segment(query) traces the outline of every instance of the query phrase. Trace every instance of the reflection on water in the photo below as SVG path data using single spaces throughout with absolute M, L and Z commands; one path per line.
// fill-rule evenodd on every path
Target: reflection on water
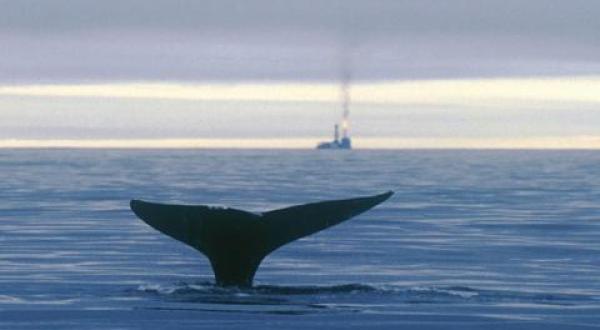
M 274 326 L 299 329 L 325 325 L 329 328 L 365 327 L 395 328 L 417 324 L 436 329 L 452 323 L 466 328 L 484 325 L 488 328 L 583 328 L 600 324 L 600 185 L 600 152 L 420 151 L 355 151 L 344 153 L 321 153 L 309 151 L 219 151 L 1 150 L 0 161 L 0 328 L 99 328 L 153 328 L 174 329 L 221 326 L 224 322 L 233 327 L 260 328 L 267 319 Z M 156 232 L 137 219 L 128 209 L 129 198 L 169 202 L 225 205 L 259 212 L 305 202 L 377 193 L 390 189 L 397 191 L 390 201 L 344 224 L 286 246 L 269 256 L 259 268 L 254 289 L 215 288 L 208 261 L 194 250 Z

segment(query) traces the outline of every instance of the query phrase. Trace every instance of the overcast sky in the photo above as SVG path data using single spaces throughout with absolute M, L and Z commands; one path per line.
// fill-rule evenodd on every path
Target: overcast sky
M 323 1 L 222 0 L 218 1 L 182 0 L 18 0 L 0 0 L 0 40 L 2 47 L 0 66 L 0 80 L 8 82 L 95 80 L 302 80 L 339 79 L 342 62 L 348 62 L 355 79 L 385 79 L 600 74 L 599 50 L 600 2 L 592 0 L 471 0 L 359 1 L 355 0 Z
M 330 134 L 332 125 L 340 116 L 339 81 L 346 74 L 351 76 L 351 128 L 357 143 L 370 137 L 372 146 L 559 146 L 600 147 L 600 0 L 540 0 L 288 1 L 254 0 L 239 1 L 141 0 L 0 0 L 0 147 L 18 144 L 24 140 L 81 139 L 297 139 L 298 145 L 308 146 Z

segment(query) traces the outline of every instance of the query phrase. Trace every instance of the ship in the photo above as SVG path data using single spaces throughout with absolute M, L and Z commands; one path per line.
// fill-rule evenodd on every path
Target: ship
M 317 145 L 317 149 L 345 149 L 347 150 L 352 149 L 350 136 L 348 136 L 347 121 L 344 120 L 343 125 L 343 131 L 341 140 L 339 137 L 339 125 L 337 124 L 334 125 L 334 140 L 329 142 L 322 142 Z
M 339 125 L 336 123 L 334 126 L 334 140 L 327 142 L 322 142 L 317 145 L 317 149 L 321 149 L 348 150 L 352 149 L 352 145 L 351 140 L 348 133 L 349 123 L 349 115 L 350 113 L 349 108 L 350 98 L 348 85 L 349 78 L 346 77 L 343 81 L 341 88 L 342 106 L 343 111 L 341 124 L 342 128 L 342 136 L 340 140 L 339 133 Z

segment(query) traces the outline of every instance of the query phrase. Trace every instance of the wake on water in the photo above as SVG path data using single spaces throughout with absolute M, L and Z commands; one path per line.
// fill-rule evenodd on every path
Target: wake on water
M 294 314 L 329 311 L 353 311 L 358 312 L 371 311 L 373 306 L 381 303 L 397 305 L 426 304 L 457 304 L 498 305 L 502 304 L 538 306 L 575 306 L 597 302 L 598 298 L 592 295 L 480 289 L 463 286 L 423 286 L 409 287 L 397 285 L 380 285 L 355 283 L 323 286 L 317 285 L 295 286 L 260 285 L 250 288 L 220 287 L 211 282 L 178 283 L 170 285 L 144 284 L 128 293 L 147 298 L 151 296 L 165 304 L 178 303 L 177 307 L 164 306 L 164 308 L 204 310 L 207 305 L 211 311 L 241 312 L 290 313 Z M 265 309 L 249 308 L 247 306 L 266 307 Z M 274 312 L 269 306 L 281 307 Z M 287 311 L 285 307 L 292 308 Z

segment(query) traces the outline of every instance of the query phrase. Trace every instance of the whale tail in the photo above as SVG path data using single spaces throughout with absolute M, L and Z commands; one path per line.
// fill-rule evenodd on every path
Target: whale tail
M 341 200 L 325 201 L 294 206 L 262 213 L 255 213 L 229 208 L 218 208 L 200 205 L 178 205 L 151 203 L 138 200 L 131 200 L 130 207 L 137 216 L 153 228 L 196 249 L 208 258 L 213 269 L 217 285 L 247 287 L 251 286 L 256 271 L 262 260 L 269 254 L 283 245 L 340 223 L 368 210 L 388 199 L 394 193 L 390 191 L 379 195 Z

